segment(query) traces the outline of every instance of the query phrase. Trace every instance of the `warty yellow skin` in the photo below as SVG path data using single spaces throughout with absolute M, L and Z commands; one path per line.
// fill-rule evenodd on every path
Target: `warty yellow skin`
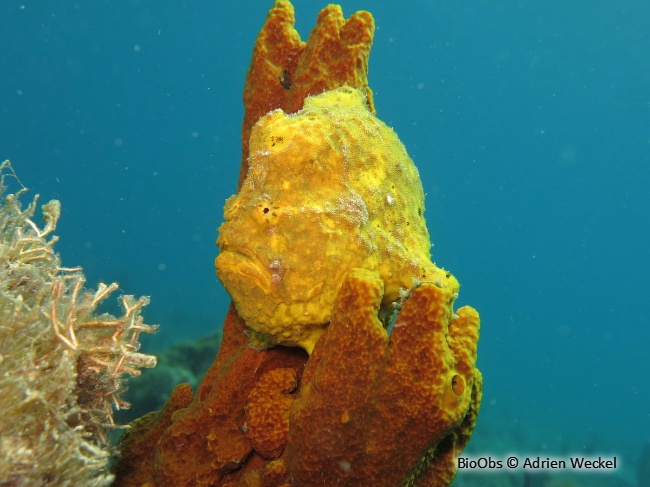
M 336 296 L 346 275 L 357 267 L 377 272 L 384 282 L 385 292 L 382 302 L 382 318 L 387 320 L 393 310 L 392 303 L 400 299 L 399 289 L 412 287 L 414 278 L 420 281 L 440 281 L 450 292 L 457 292 L 459 285 L 455 278 L 430 262 L 430 241 L 424 218 L 424 195 L 418 172 L 395 132 L 368 110 L 364 93 L 349 87 L 344 87 L 305 99 L 303 110 L 289 115 L 277 109 L 262 117 L 253 128 L 250 141 L 249 171 L 240 191 L 227 200 L 217 242 L 221 252 L 216 260 L 217 273 L 233 300 L 239 314 L 257 337 L 267 335 L 272 343 L 301 347 L 310 352 L 329 321 Z

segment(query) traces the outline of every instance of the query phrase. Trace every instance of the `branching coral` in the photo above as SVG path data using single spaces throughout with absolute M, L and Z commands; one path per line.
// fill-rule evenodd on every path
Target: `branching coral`
M 59 238 L 53 235 L 60 213 L 60 203 L 54 200 L 42 206 L 43 227 L 32 221 L 37 207 L 38 196 L 23 210 L 19 198 L 28 190 L 23 187 L 13 194 L 5 194 L 9 177 L 17 179 L 8 160 L 0 165 L 0 195 L 3 199 L 0 209 L 0 392 L 0 484 L 13 486 L 34 485 L 109 485 L 113 478 L 106 471 L 109 455 L 105 433 L 114 426 L 112 409 L 129 407 L 121 398 L 125 375 L 138 376 L 141 367 L 155 367 L 156 357 L 139 353 L 139 334 L 154 332 L 156 327 L 143 324 L 140 309 L 148 303 L 148 298 L 120 297 L 125 313 L 118 318 L 98 311 L 101 302 L 117 289 L 117 284 L 101 285 L 94 291 L 84 288 L 85 278 L 81 268 L 63 268 L 53 246 Z

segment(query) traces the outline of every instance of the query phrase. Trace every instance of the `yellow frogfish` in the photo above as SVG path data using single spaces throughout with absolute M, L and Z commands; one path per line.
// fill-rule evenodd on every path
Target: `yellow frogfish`
M 216 259 L 217 274 L 232 298 L 237 310 L 259 343 L 300 346 L 310 353 L 329 321 L 337 294 L 346 275 L 354 269 L 360 268 L 375 272 L 383 280 L 385 289 L 379 317 L 388 324 L 395 304 L 416 281 L 434 281 L 454 293 L 460 288 L 456 279 L 430 261 L 430 241 L 424 217 L 424 195 L 418 171 L 395 132 L 368 110 L 365 92 L 349 87 L 342 87 L 306 98 L 302 110 L 290 115 L 277 108 L 264 116 L 252 128 L 248 172 L 239 192 L 227 200 L 217 242 L 221 252 Z

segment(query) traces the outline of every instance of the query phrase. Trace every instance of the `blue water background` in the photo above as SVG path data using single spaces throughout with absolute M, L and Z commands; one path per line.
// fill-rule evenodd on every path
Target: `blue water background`
M 369 70 L 379 118 L 395 128 L 420 170 L 427 197 L 427 217 L 436 262 L 453 272 L 462 283 L 459 303 L 477 307 L 483 319 L 478 361 L 485 378 L 484 405 L 474 439 L 484 445 L 506 430 L 525 436 L 539 430 L 561 432 L 545 449 L 555 454 L 584 444 L 602 452 L 636 451 L 650 436 L 649 344 L 650 136 L 650 4 L 645 0 L 613 2 L 606 0 L 548 2 L 503 0 L 419 2 L 343 1 L 346 16 L 358 9 L 371 9 L 378 23 Z M 10 158 L 23 183 L 46 200 L 57 197 L 64 206 L 56 244 L 66 266 L 83 265 L 90 283 L 118 280 L 124 293 L 152 296 L 146 322 L 161 324 L 160 334 L 144 341 L 149 350 L 208 334 L 221 325 L 229 300 L 214 275 L 215 241 L 225 199 L 235 191 L 240 157 L 241 93 L 254 39 L 272 2 L 156 1 L 38 2 L 5 0 L 0 5 L 0 158 Z M 295 1 L 300 32 L 305 39 L 323 2 Z

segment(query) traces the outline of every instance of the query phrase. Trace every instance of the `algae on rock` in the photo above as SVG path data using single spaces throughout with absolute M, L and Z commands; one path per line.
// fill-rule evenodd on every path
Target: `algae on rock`
M 58 238 L 53 235 L 60 213 L 60 203 L 54 199 L 41 207 L 43 226 L 38 226 L 32 219 L 36 210 L 38 196 L 23 210 L 19 199 L 27 190 L 17 178 L 8 160 L 0 164 L 0 411 L 0 485 L 25 486 L 102 486 L 111 484 L 112 476 L 107 469 L 110 453 L 105 434 L 114 427 L 113 410 L 130 406 L 122 398 L 125 376 L 138 377 L 141 368 L 156 366 L 156 357 L 139 353 L 139 334 L 155 332 L 157 326 L 144 325 L 140 309 L 150 301 L 147 297 L 120 296 L 123 315 L 118 317 L 97 311 L 101 302 L 118 288 L 117 284 L 100 284 L 95 291 L 84 288 L 85 277 L 81 268 L 64 268 L 53 247 Z M 8 178 L 15 178 L 21 188 L 13 194 L 6 194 Z

